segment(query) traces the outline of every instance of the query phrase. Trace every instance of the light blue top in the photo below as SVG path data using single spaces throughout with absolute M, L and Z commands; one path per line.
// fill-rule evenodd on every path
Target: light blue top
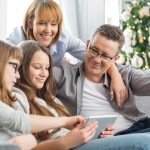
M 0 140 L 8 140 L 8 139 L 21 133 L 25 134 L 29 134 L 31 131 L 31 125 L 29 113 L 29 105 L 27 99 L 25 99 L 25 97 L 24 93 L 20 90 L 16 88 L 14 88 L 13 91 L 14 92 L 16 93 L 17 100 L 14 104 L 15 109 L 11 107 L 4 103 L 0 100 Z
M 62 31 L 62 33 L 57 43 L 49 48 L 52 55 L 54 66 L 58 66 L 63 60 L 64 56 L 66 52 L 70 53 L 71 55 L 83 61 L 85 57 L 85 52 L 86 48 L 85 43 L 82 42 L 82 41 L 65 30 L 66 31 Z M 26 40 L 24 35 L 22 27 L 16 27 L 13 31 L 6 39 L 7 42 L 10 43 L 17 45 L 18 44 L 21 42 Z

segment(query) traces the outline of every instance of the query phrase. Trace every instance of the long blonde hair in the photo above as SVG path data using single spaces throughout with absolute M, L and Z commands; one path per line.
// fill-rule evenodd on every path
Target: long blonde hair
M 44 100 L 48 105 L 56 110 L 59 116 L 70 116 L 70 114 L 66 108 L 59 104 L 54 101 L 55 97 L 55 92 L 56 88 L 53 76 L 53 67 L 52 58 L 50 53 L 48 49 L 44 47 L 37 42 L 35 41 L 27 40 L 19 45 L 19 47 L 22 51 L 23 55 L 23 61 L 19 71 L 20 71 L 20 78 L 18 82 L 17 87 L 24 91 L 29 101 L 31 114 L 34 114 L 46 116 L 55 116 L 50 112 L 43 106 L 39 105 L 36 101 L 36 97 L 38 97 Z M 49 72 L 49 76 L 45 82 L 43 87 L 42 88 L 37 90 L 33 85 L 30 80 L 29 73 L 30 62 L 31 62 L 33 55 L 38 51 L 42 51 L 48 55 L 50 63 L 50 66 L 48 70 Z M 47 132 L 43 132 L 36 134 L 37 139 L 41 140 L 49 138 L 51 134 L 50 134 Z
M 10 45 L 11 44 L 5 43 L 6 42 L 0 40 L 0 100 L 7 104 L 8 105 L 12 107 L 13 107 L 13 102 L 16 101 L 16 97 L 11 95 L 13 94 L 10 92 L 12 91 L 8 91 L 4 82 L 4 74 L 6 66 L 7 65 L 10 58 L 17 59 L 21 64 L 22 59 L 22 55 L 18 47 Z
M 33 33 L 33 29 L 30 29 L 29 25 L 28 27 L 28 21 L 30 20 L 32 24 L 35 18 L 39 20 L 42 19 L 43 21 L 43 19 L 51 21 L 53 19 L 57 21 L 58 25 L 58 31 L 51 44 L 53 44 L 57 43 L 58 40 L 62 31 L 62 25 L 63 19 L 62 12 L 58 4 L 52 0 L 34 0 L 30 5 L 27 10 L 24 17 L 23 26 L 24 33 L 27 40 L 35 40 Z

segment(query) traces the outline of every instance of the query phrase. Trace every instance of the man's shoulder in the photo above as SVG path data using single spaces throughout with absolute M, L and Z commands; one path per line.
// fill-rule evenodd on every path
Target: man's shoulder
M 63 68 L 63 70 L 69 70 L 74 71 L 79 69 L 82 68 L 83 64 L 83 62 L 78 62 L 80 63 L 73 64 L 66 62 L 63 63 L 59 66 Z

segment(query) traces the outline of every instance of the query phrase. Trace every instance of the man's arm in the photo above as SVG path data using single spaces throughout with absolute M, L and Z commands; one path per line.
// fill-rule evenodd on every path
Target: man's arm
M 113 100 L 116 95 L 116 97 L 118 106 L 122 107 L 123 104 L 128 97 L 128 94 L 127 89 L 124 83 L 120 73 L 119 72 L 116 66 L 114 65 L 116 64 L 112 64 L 108 70 L 108 73 L 111 78 L 111 82 L 110 89 L 111 100 Z

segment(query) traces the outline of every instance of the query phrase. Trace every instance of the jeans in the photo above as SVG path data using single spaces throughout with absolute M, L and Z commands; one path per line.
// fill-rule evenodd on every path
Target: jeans
M 146 118 L 146 119 L 138 121 L 135 123 L 129 128 L 125 130 L 119 132 L 115 134 L 115 136 L 127 134 L 140 133 L 144 133 L 149 132 L 150 134 L 150 118 Z
M 89 142 L 74 149 L 75 150 L 150 150 L 150 134 L 144 133 L 140 133 L 142 134 L 132 134 L 116 136 L 107 138 L 104 138 L 93 140 Z

